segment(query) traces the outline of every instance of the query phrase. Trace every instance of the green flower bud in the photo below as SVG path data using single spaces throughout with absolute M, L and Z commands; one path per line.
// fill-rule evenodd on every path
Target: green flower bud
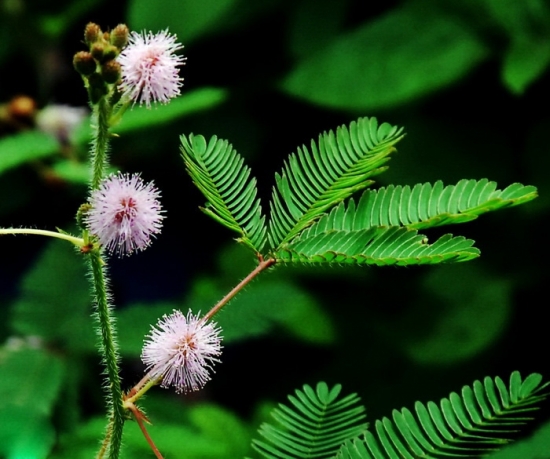
M 128 27 L 124 24 L 119 24 L 111 31 L 110 38 L 111 44 L 121 50 L 128 44 L 129 31 Z
M 110 61 L 114 59 L 118 56 L 119 52 L 117 48 L 116 47 L 111 45 L 107 45 L 104 50 L 103 55 L 103 59 L 100 61 L 103 63 Z
M 101 43 L 94 43 L 91 47 L 91 54 L 96 61 L 102 62 L 104 58 L 105 45 Z
M 91 210 L 92 206 L 88 203 L 83 203 L 79 208 L 76 215 L 76 220 L 78 225 L 81 229 L 85 229 L 86 227 L 84 220 L 84 219 L 89 211 Z
M 77 72 L 78 72 L 82 75 L 86 76 L 90 75 L 95 72 L 96 68 L 96 62 L 93 57 L 91 53 L 84 51 L 80 51 L 75 54 L 73 58 L 73 65 Z
M 91 22 L 86 25 L 84 35 L 85 42 L 90 46 L 99 40 L 99 39 L 102 34 L 102 32 L 100 28 L 97 24 Z
M 106 61 L 101 67 L 101 74 L 105 82 L 109 84 L 113 84 L 117 83 L 120 79 L 121 75 L 121 66 L 117 61 L 113 60 Z

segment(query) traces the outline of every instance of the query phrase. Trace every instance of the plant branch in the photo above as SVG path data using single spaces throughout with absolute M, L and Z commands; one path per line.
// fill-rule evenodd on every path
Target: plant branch
M 240 282 L 205 315 L 203 319 L 205 321 L 209 320 L 217 313 L 232 299 L 249 283 L 258 275 L 266 269 L 275 264 L 276 260 L 272 258 L 265 260 L 262 258 L 260 258 L 260 262 L 251 273 L 250 273 Z
M 150 436 L 142 420 L 148 421 L 142 412 L 132 403 L 130 403 L 128 408 L 131 410 L 147 442 L 151 448 L 157 458 L 158 459 L 163 459 L 163 457 Z

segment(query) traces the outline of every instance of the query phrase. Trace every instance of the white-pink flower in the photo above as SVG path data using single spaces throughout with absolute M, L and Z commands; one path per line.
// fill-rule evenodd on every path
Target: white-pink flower
M 160 232 L 162 226 L 163 212 L 159 201 L 160 193 L 155 187 L 153 183 L 144 183 L 140 176 L 135 174 L 131 175 L 118 173 L 117 175 L 112 174 L 103 181 L 98 189 L 92 191 L 89 201 L 91 208 L 85 216 L 85 222 L 91 234 L 97 236 L 101 244 L 111 253 L 115 252 L 119 255 L 129 255 L 138 250 L 143 250 L 149 246 L 152 237 Z
M 213 322 L 208 322 L 189 311 L 186 317 L 177 309 L 172 314 L 164 316 L 151 330 L 146 339 L 142 353 L 142 360 L 146 365 L 151 380 L 161 379 L 161 386 L 166 388 L 171 386 L 175 387 L 177 393 L 195 391 L 201 389 L 210 379 L 210 372 L 214 363 L 219 361 L 218 357 L 221 353 L 221 329 Z
M 156 34 L 143 32 L 142 33 L 132 32 L 129 39 L 129 44 L 123 50 L 117 59 L 121 66 L 122 76 L 122 82 L 120 86 L 123 96 L 141 104 L 145 104 L 149 109 L 154 102 L 167 103 L 173 98 L 179 95 L 183 80 L 179 75 L 178 66 L 184 64 L 185 57 L 173 54 L 184 46 L 176 42 L 177 38 L 166 30 Z

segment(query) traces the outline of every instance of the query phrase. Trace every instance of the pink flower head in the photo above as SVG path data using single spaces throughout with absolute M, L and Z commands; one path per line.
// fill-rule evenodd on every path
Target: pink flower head
M 130 255 L 136 250 L 143 250 L 149 246 L 152 236 L 160 232 L 163 218 L 161 206 L 158 200 L 160 194 L 152 182 L 146 184 L 137 174 L 131 175 L 118 173 L 117 175 L 112 174 L 102 182 L 99 188 L 92 191 L 89 201 L 91 208 L 85 218 L 86 224 L 91 234 L 97 236 L 101 244 L 111 253 L 115 252 L 121 255 Z
M 182 312 L 175 310 L 171 315 L 164 315 L 146 338 L 142 354 L 142 360 L 147 366 L 151 380 L 162 379 L 161 386 L 166 388 L 174 385 L 177 393 L 195 391 L 203 387 L 210 378 L 210 371 L 214 362 L 220 362 L 217 358 L 221 353 L 221 338 L 218 334 L 222 331 L 215 323 L 206 321 L 190 311 L 185 317 Z
M 176 42 L 177 37 L 166 30 L 157 34 L 132 32 L 129 39 L 129 44 L 121 53 L 118 58 L 122 71 L 122 81 L 120 88 L 124 96 L 140 104 L 145 104 L 149 109 L 152 102 L 168 103 L 171 99 L 179 95 L 182 84 L 182 80 L 178 72 L 178 66 L 184 64 L 185 58 L 174 54 L 178 50 L 183 49 L 182 45 Z

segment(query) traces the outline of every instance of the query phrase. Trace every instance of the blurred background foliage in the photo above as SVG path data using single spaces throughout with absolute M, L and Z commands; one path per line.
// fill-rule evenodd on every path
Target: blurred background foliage
M 191 132 L 228 139 L 247 160 L 258 180 L 265 207 L 274 179 L 287 155 L 322 132 L 365 115 L 406 127 L 407 135 L 379 184 L 409 184 L 440 179 L 452 184 L 462 178 L 490 178 L 504 187 L 515 181 L 538 186 L 541 197 L 531 204 L 493 214 L 453 230 L 476 240 L 483 257 L 464 265 L 410 268 L 277 268 L 254 283 L 217 317 L 225 335 L 223 359 L 213 380 L 199 393 L 183 396 L 157 389 L 143 403 L 154 424 L 150 433 L 167 457 L 234 458 L 250 454 L 249 440 L 271 405 L 305 383 L 343 383 L 344 393 L 357 392 L 363 398 L 370 421 L 416 401 L 436 400 L 486 375 L 508 377 L 512 370 L 550 374 L 545 306 L 548 296 L 548 243 L 544 243 L 550 206 L 547 103 L 550 85 L 550 2 L 543 0 L 421 0 L 374 2 L 355 0 L 140 0 L 61 0 L 56 2 L 0 0 L 0 226 L 72 229 L 76 209 L 86 198 L 87 119 L 82 109 L 60 119 L 55 105 L 86 107 L 86 93 L 72 65 L 72 54 L 82 49 L 82 30 L 89 20 L 106 29 L 125 21 L 133 31 L 170 29 L 185 46 L 183 97 L 150 111 L 135 106 L 115 130 L 111 156 L 114 169 L 140 173 L 161 188 L 167 216 L 163 233 L 148 251 L 127 259 L 111 259 L 112 288 L 117 309 L 124 382 L 129 386 L 141 378 L 143 367 L 139 358 L 143 337 L 159 317 L 175 308 L 205 311 L 247 273 L 255 260 L 230 240 L 233 236 L 198 211 L 204 201 L 186 176 L 178 149 L 178 135 Z M 101 377 L 82 262 L 67 244 L 23 236 L 0 239 L 0 335 L 0 458 L 92 458 L 104 428 Z M 550 458 L 549 407 L 545 406 L 533 437 L 499 453 L 498 458 Z M 127 425 L 125 458 L 152 456 L 134 422 Z

